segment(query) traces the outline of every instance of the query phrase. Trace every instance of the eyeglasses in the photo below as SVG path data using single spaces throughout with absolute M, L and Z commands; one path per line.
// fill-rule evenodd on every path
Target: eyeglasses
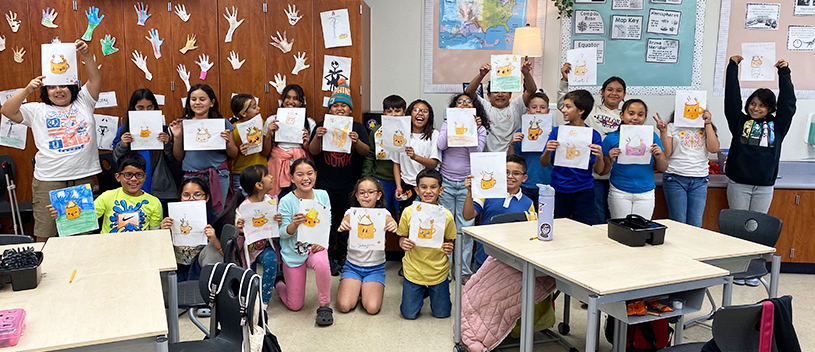
M 196 192 L 192 194 L 186 192 L 181 194 L 181 199 L 184 200 L 192 200 L 190 199 L 199 200 L 205 198 L 206 194 L 202 192 Z
M 377 194 L 380 192 L 377 190 L 371 190 L 367 191 L 363 190 L 360 190 L 356 193 L 360 196 L 372 196 Z
M 120 174 L 122 176 L 126 179 L 129 180 L 133 178 L 134 177 L 139 180 L 144 179 L 146 176 L 147 175 L 143 172 L 131 173 L 133 172 L 125 172 Z
M 519 178 L 526 174 L 525 173 L 516 171 L 512 172 L 508 170 L 506 172 L 507 177 L 508 176 L 512 176 L 516 178 Z
M 415 108 L 412 111 L 415 113 L 429 114 L 429 110 L 427 109 Z
M 465 104 L 471 104 L 472 102 L 472 100 L 468 99 L 460 99 L 455 102 L 460 105 Z

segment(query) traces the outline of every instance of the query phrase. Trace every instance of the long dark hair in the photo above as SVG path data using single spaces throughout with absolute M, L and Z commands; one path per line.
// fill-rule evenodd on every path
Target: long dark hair
M 647 115 L 648 109 L 647 105 L 643 100 L 639 99 L 631 99 L 624 102 L 622 107 L 621 110 L 621 114 L 624 114 L 627 109 L 632 105 L 636 103 L 638 103 L 642 104 L 646 111 L 645 112 L 646 117 Z M 620 125 L 621 125 L 625 124 L 623 120 L 621 118 L 621 122 Z M 619 132 L 619 128 L 618 126 L 618 130 Z
M 240 175 L 240 182 L 241 192 L 236 192 L 236 193 L 226 208 L 221 212 L 213 225 L 216 229 L 220 229 L 226 224 L 235 224 L 236 211 L 241 204 L 245 201 L 247 197 L 255 192 L 255 184 L 258 182 L 262 182 L 262 178 L 268 174 L 268 170 L 265 165 L 257 164 L 248 167 L 243 170 Z
M 146 100 L 150 101 L 153 105 L 155 110 L 159 110 L 159 106 L 155 97 L 154 93 L 150 90 L 146 88 L 141 88 L 134 91 L 129 101 L 128 107 L 128 111 L 136 111 L 136 106 L 140 100 Z M 128 116 L 122 117 L 121 132 L 123 134 L 130 131 L 129 129 Z
M 469 94 L 465 92 L 453 95 L 450 102 L 448 106 L 451 108 L 457 108 L 457 101 L 460 97 L 465 96 L 469 98 L 472 102 L 473 106 L 476 110 L 476 115 L 481 118 L 481 123 L 484 128 L 488 131 L 490 130 L 490 122 L 488 117 L 480 101 L 476 98 L 475 94 Z
M 287 95 L 289 91 L 294 91 L 297 96 L 296 100 L 300 101 L 301 105 L 300 107 L 305 108 L 307 103 L 305 93 L 303 89 L 300 85 L 296 84 L 290 84 L 285 86 L 282 92 L 281 97 L 281 104 Z M 310 132 L 310 126 L 308 116 L 304 120 L 304 128 Z
M 185 105 L 185 110 L 183 118 L 191 118 L 195 117 L 195 113 L 192 110 L 190 106 L 190 99 L 191 93 L 197 90 L 202 90 L 208 95 L 209 99 L 213 101 L 213 106 L 209 108 L 208 114 L 208 118 L 225 118 L 221 115 L 219 101 L 220 100 L 216 99 L 216 95 L 213 89 L 209 85 L 205 84 L 194 84 L 188 92 L 187 99 Z
M 386 208 L 386 203 L 384 195 L 384 189 L 382 184 L 375 178 L 371 176 L 362 176 L 356 183 L 352 191 L 349 196 L 350 202 L 350 207 L 361 207 L 361 205 L 356 197 L 356 194 L 359 190 L 360 185 L 362 182 L 369 181 L 374 183 L 376 188 L 380 195 L 379 199 L 376 202 L 374 208 Z
M 610 83 L 615 82 L 619 83 L 622 87 L 623 89 L 623 93 L 626 93 L 626 87 L 627 87 L 625 82 L 622 78 L 615 76 L 611 76 L 613 77 L 610 77 L 603 83 L 601 88 L 601 92 L 605 90 Z M 604 98 L 602 98 L 602 93 L 601 95 L 601 100 L 604 104 Z
M 768 110 L 768 113 L 766 117 L 771 117 L 776 110 L 776 97 L 772 90 L 765 88 L 759 88 L 750 95 L 746 101 L 744 109 L 745 113 L 749 116 L 749 106 L 753 98 L 758 98 L 760 102 L 767 106 Z
M 429 140 L 432 136 L 434 129 L 434 114 L 432 106 L 426 101 L 421 99 L 417 99 L 410 104 L 407 109 L 407 113 L 411 114 L 411 119 L 415 104 L 421 103 L 427 106 L 428 110 L 428 119 L 422 131 L 421 139 L 425 140 Z
M 40 87 L 40 98 L 42 102 L 48 105 L 55 105 L 48 96 L 48 86 L 44 85 Z M 70 104 L 72 104 L 78 97 L 80 91 L 80 87 L 77 85 L 70 84 L 72 85 L 63 85 L 68 88 L 71 94 Z

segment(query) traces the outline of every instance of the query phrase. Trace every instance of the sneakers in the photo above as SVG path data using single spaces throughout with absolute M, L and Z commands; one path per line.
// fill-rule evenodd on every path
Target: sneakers
M 760 282 L 759 279 L 755 278 L 754 279 L 750 279 L 744 280 L 745 285 L 752 287 L 756 287 L 759 286 Z
M 745 285 L 745 280 L 743 279 L 733 279 L 733 284 L 740 285 Z

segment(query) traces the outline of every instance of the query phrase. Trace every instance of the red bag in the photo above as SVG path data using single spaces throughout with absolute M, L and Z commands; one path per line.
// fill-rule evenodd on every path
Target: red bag
M 649 322 L 628 326 L 627 330 L 626 347 L 626 352 L 653 352 L 667 347 L 670 343 L 673 332 L 666 319 L 660 319 Z M 605 332 L 606 337 L 609 342 L 613 344 L 613 331 L 614 321 L 612 317 L 608 316 Z

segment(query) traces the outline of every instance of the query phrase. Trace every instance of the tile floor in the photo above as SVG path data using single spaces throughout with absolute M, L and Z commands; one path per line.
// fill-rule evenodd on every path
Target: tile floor
M 268 308 L 270 330 L 277 336 L 282 349 L 287 352 L 308 351 L 451 351 L 453 347 L 453 330 L 454 318 L 438 319 L 430 315 L 429 301 L 425 299 L 425 305 L 419 318 L 414 321 L 404 320 L 399 313 L 402 279 L 397 273 L 401 262 L 389 262 L 385 265 L 387 274 L 385 296 L 381 312 L 373 317 L 360 308 L 345 314 L 339 313 L 332 301 L 335 322 L 333 326 L 321 328 L 315 325 L 315 316 L 318 305 L 316 287 L 310 274 L 306 294 L 306 302 L 303 309 L 297 312 L 289 311 L 280 301 L 278 295 L 274 294 Z M 803 351 L 815 351 L 815 301 L 815 275 L 782 274 L 780 280 L 779 295 L 793 295 L 793 314 L 795 327 Z M 586 324 L 584 310 L 580 309 L 578 301 L 572 299 L 570 332 L 566 339 L 582 352 L 584 348 Z M 754 288 L 742 286 L 734 286 L 732 302 L 736 304 L 751 304 L 767 297 L 763 287 Z M 203 339 L 203 335 L 184 315 L 180 319 L 180 335 L 182 341 Z M 684 341 L 708 341 L 711 337 L 710 329 L 696 325 L 685 330 Z M 536 345 L 535 351 L 569 351 L 559 344 Z M 714 299 L 721 303 L 721 285 L 711 289 Z M 601 338 L 600 351 L 611 351 L 611 345 Z M 332 283 L 332 299 L 336 293 L 339 277 L 334 277 Z M 559 322 L 562 317 L 562 299 L 556 301 Z M 706 313 L 710 306 L 706 302 L 702 310 Z M 690 319 L 704 313 L 689 315 Z M 209 324 L 208 319 L 202 319 L 205 325 Z M 451 295 L 455 292 L 451 283 Z M 515 348 L 506 351 L 519 350 Z

